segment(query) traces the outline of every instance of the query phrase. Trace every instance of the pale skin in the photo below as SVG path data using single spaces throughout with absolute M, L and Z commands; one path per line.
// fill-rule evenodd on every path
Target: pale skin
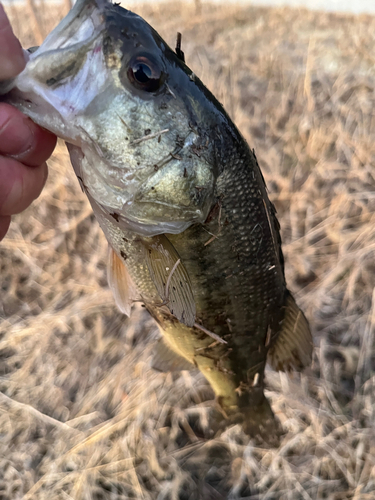
M 56 137 L 38 126 L 19 111 L 8 104 L 0 103 L 0 240 L 2 240 L 7 232 L 11 221 L 11 216 L 19 213 L 26 209 L 41 193 L 47 178 L 47 168 L 46 161 L 52 153 L 56 144 Z M 26 63 L 20 43 L 13 33 L 11 26 L 1 3 L 0 5 L 0 80 L 5 80 L 14 77 L 22 71 Z

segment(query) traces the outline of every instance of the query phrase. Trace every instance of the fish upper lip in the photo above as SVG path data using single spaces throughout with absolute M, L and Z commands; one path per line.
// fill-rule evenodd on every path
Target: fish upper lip
M 102 34 L 105 28 L 104 12 L 109 3 L 105 0 L 77 0 L 68 15 L 57 25 L 36 50 L 28 53 L 30 61 L 37 60 L 43 54 L 53 51 L 73 50 L 78 49 L 87 44 L 91 44 Z
M 85 17 L 90 17 L 93 13 L 101 15 L 104 11 L 107 4 L 106 0 L 77 0 L 68 14 L 48 36 L 47 36 L 42 45 L 53 44 L 55 40 L 59 38 L 63 35 L 66 40 L 73 38 L 77 31 L 74 28 L 75 21 L 80 17 L 84 18 L 83 14 L 86 8 L 87 12 Z M 92 12 L 90 14 L 90 8 L 92 8 Z M 81 23 L 84 19 L 80 19 Z

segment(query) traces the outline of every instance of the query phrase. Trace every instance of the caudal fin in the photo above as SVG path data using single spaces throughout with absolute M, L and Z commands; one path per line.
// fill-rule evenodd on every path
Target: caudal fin
M 265 443 L 272 446 L 279 446 L 280 438 L 283 433 L 283 430 L 279 420 L 274 414 L 270 405 L 265 395 L 260 404 L 256 406 L 245 408 L 241 408 L 241 412 L 243 413 L 243 419 L 242 426 L 245 433 L 254 438 L 260 443 Z

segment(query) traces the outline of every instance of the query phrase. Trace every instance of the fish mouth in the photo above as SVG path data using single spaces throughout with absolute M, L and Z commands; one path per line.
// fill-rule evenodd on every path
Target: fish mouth
M 102 49 L 102 42 L 105 30 L 105 22 L 104 9 L 110 5 L 106 0 L 78 0 L 69 13 L 47 37 L 39 47 L 33 48 L 24 71 L 11 81 L 3 82 L 0 90 L 0 94 L 8 93 L 6 98 L 9 103 L 14 105 L 39 124 L 72 144 L 81 145 L 81 130 L 73 130 L 71 118 L 80 114 L 97 95 L 103 92 L 110 82 Z

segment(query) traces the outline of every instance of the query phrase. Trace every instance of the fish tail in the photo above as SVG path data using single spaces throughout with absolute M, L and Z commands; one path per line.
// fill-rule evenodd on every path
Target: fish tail
M 280 438 L 283 432 L 279 419 L 275 416 L 269 402 L 263 393 L 257 402 L 257 403 L 250 406 L 240 407 L 240 410 L 244 417 L 242 423 L 243 430 L 248 435 L 255 438 L 260 443 L 266 443 L 273 446 L 277 446 L 279 444 Z

